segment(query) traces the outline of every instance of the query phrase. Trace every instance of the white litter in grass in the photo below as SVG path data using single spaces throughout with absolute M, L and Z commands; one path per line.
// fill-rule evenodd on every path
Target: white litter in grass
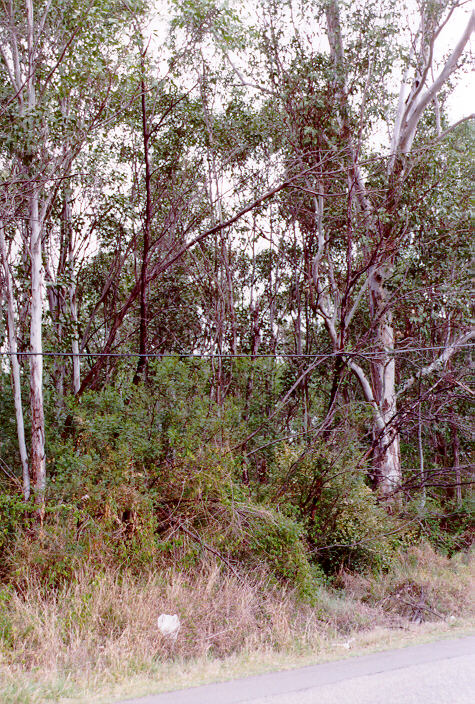
M 176 640 L 179 631 L 181 626 L 179 618 L 177 614 L 170 615 L 168 614 L 162 614 L 158 617 L 157 624 L 158 628 L 162 635 L 170 637 L 172 640 Z

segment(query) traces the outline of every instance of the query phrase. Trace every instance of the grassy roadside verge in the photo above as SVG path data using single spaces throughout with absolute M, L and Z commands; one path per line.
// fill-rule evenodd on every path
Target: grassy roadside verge
M 355 635 L 347 648 L 347 641 L 335 639 L 322 643 L 319 650 L 303 653 L 297 649 L 284 652 L 274 651 L 259 651 L 253 654 L 243 653 L 220 660 L 202 659 L 185 663 L 176 662 L 158 670 L 155 675 L 135 676 L 128 680 L 110 685 L 102 692 L 89 691 L 75 698 L 65 698 L 60 701 L 66 704 L 111 704 L 120 700 L 221 681 L 261 674 L 266 672 L 297 668 L 406 646 L 448 638 L 452 638 L 475 634 L 475 620 L 464 620 L 460 619 L 449 623 L 429 623 L 410 626 L 404 631 L 378 627 Z
M 159 663 L 145 672 L 124 672 L 121 676 L 116 673 L 98 673 L 85 679 L 54 673 L 29 672 L 8 677 L 2 684 L 0 690 L 1 701 L 10 704 L 58 702 L 58 704 L 111 704 L 125 699 L 260 674 L 267 672 L 302 667 L 437 640 L 475 634 L 475 620 L 456 619 L 448 623 L 437 623 L 413 624 L 402 630 L 379 627 L 353 635 L 349 642 L 337 638 L 322 640 L 318 648 L 303 652 L 298 644 L 283 651 L 264 649 L 251 653 L 247 651 L 220 659 L 205 657 L 185 661 L 179 660 Z
M 449 560 L 426 546 L 414 548 L 401 555 L 389 571 L 365 576 L 341 572 L 336 581 L 318 588 L 311 603 L 303 603 L 296 593 L 264 572 L 238 576 L 224 572 L 215 562 L 203 563 L 199 569 L 185 571 L 174 568 L 137 577 L 112 571 L 78 572 L 73 580 L 56 589 L 47 589 L 31 581 L 27 591 L 3 590 L 0 596 L 0 700 L 6 704 L 38 704 L 50 702 L 88 702 L 100 704 L 125 698 L 289 667 L 294 667 L 442 637 L 457 636 L 475 630 L 473 595 L 475 579 L 475 560 L 468 554 L 460 554 Z M 156 619 L 160 612 L 179 613 L 182 625 L 176 644 L 164 639 L 157 630 Z

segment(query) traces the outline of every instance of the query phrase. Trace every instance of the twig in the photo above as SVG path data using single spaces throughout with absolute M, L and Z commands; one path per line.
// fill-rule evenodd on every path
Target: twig
M 183 525 L 179 520 L 175 519 L 171 519 L 171 522 L 179 526 L 183 532 L 187 534 L 190 538 L 202 546 L 206 550 L 210 552 L 219 558 L 232 572 L 241 583 L 244 584 L 244 580 L 242 578 L 230 562 L 217 550 L 206 543 L 193 531 Z
M 6 476 L 13 482 L 21 489 L 22 485 L 20 481 L 14 474 L 10 467 L 7 464 L 1 457 L 0 459 L 0 469 L 2 469 Z

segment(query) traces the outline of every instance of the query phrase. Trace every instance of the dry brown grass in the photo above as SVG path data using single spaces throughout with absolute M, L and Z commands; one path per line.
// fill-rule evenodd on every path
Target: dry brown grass
M 400 616 L 410 621 L 421 622 L 460 616 L 470 618 L 475 616 L 475 553 L 459 553 L 450 559 L 434 551 L 429 544 L 411 547 L 407 552 L 401 554 L 388 572 L 375 576 L 367 577 L 360 575 L 345 574 L 341 576 L 346 593 L 354 599 L 383 609 L 386 613 Z
M 346 593 L 323 588 L 317 593 L 315 606 L 300 603 L 294 592 L 277 584 L 264 572 L 247 576 L 241 582 L 235 575 L 224 573 L 216 563 L 208 562 L 193 571 L 170 569 L 138 578 L 110 570 L 97 573 L 87 569 L 77 573 L 74 580 L 54 590 L 48 590 L 32 581 L 26 593 L 4 592 L 0 602 L 0 691 L 0 700 L 8 704 L 34 704 L 58 700 L 81 691 L 96 692 L 113 689 L 115 684 L 136 678 L 171 686 L 179 664 L 181 686 L 187 682 L 185 672 L 195 673 L 190 679 L 196 682 L 197 663 L 206 663 L 207 672 L 214 671 L 210 663 L 231 662 L 233 658 L 250 658 L 257 653 L 263 662 L 270 653 L 295 655 L 326 653 L 330 644 L 337 648 L 351 636 L 359 638 L 376 628 L 409 627 L 402 609 L 388 607 L 404 584 L 423 584 L 434 612 L 460 614 L 467 603 L 468 590 L 473 581 L 473 562 L 447 561 L 421 549 L 410 553 L 394 573 L 367 580 L 346 575 Z M 182 627 L 175 643 L 159 634 L 156 617 L 162 612 L 179 614 Z
M 95 575 L 85 571 L 77 575 L 73 582 L 53 591 L 31 585 L 26 595 L 12 593 L 8 605 L 9 611 L 10 647 L 4 654 L 4 661 L 27 668 L 60 669 L 66 673 L 80 669 L 111 670 L 134 658 L 151 663 L 171 656 L 187 658 L 211 654 L 221 657 L 242 649 L 265 645 L 283 649 L 294 640 L 296 633 L 309 644 L 321 633 L 324 623 L 316 619 L 314 609 L 298 606 L 292 592 L 274 584 L 263 574 L 239 582 L 234 575 L 224 574 L 215 563 L 208 563 L 196 572 L 182 572 L 171 569 L 139 579 L 126 574 L 118 575 L 110 571 Z M 157 616 L 162 613 L 179 613 L 182 626 L 178 639 L 174 644 L 157 630 Z

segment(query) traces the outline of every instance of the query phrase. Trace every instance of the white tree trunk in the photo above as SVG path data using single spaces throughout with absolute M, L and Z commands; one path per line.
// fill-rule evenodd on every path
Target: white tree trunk
M 395 382 L 395 360 L 393 354 L 395 340 L 391 309 L 389 309 L 385 287 L 386 272 L 380 268 L 374 272 L 369 283 L 370 311 L 374 327 L 373 335 L 375 355 L 371 362 L 371 375 L 373 395 L 377 410 L 378 418 L 374 425 L 374 447 L 373 464 L 377 483 L 382 495 L 390 495 L 400 486 L 402 479 L 399 436 L 396 422 L 397 416 L 397 400 Z
M 381 493 L 386 496 L 391 495 L 400 486 L 402 476 L 398 433 L 394 423 L 397 411 L 397 401 L 395 385 L 395 361 L 390 352 L 394 349 L 394 335 L 391 312 L 387 305 L 387 296 L 384 285 L 386 274 L 384 267 L 379 265 L 369 274 L 368 281 L 370 312 L 373 329 L 373 344 L 376 355 L 371 363 L 371 386 L 361 367 L 350 363 L 350 367 L 356 375 L 362 386 L 363 393 L 372 406 L 374 422 L 373 428 L 374 444 L 373 464 L 376 482 Z M 338 0 L 329 0 L 326 6 L 327 32 L 335 71 L 335 89 L 339 107 L 339 118 L 343 135 L 347 140 L 352 163 L 349 170 L 350 183 L 355 183 L 359 204 L 369 225 L 373 219 L 372 207 L 366 193 L 364 183 L 357 162 L 357 154 L 353 142 L 352 130 L 348 120 L 348 101 L 346 88 L 347 78 L 347 70 L 341 33 L 339 5 Z M 353 309 L 344 322 L 348 325 L 354 313 Z M 335 341 L 337 335 L 335 330 L 333 336 Z M 327 317 L 326 322 L 328 328 L 329 322 Z
M 30 227 L 31 235 L 30 246 L 31 268 L 31 309 L 30 332 L 30 381 L 31 431 L 31 478 L 36 500 L 40 508 L 40 517 L 43 512 L 46 477 L 45 450 L 45 437 L 43 395 L 43 367 L 42 324 L 43 303 L 42 298 L 42 229 L 39 216 L 38 194 L 35 187 L 30 197 Z
M 6 245 L 5 241 L 3 223 L 0 222 L 0 249 L 4 272 L 7 304 L 7 317 L 8 347 L 10 355 L 14 401 L 17 429 L 17 433 L 22 470 L 23 482 L 23 495 L 25 500 L 28 500 L 30 495 L 30 479 L 28 463 L 28 457 L 25 439 L 24 424 L 21 390 L 20 368 L 17 351 L 17 339 L 15 327 L 13 295 L 12 281 L 8 264 Z
M 419 122 L 425 109 L 438 95 L 456 68 L 475 27 L 475 11 L 473 11 L 462 34 L 455 48 L 446 61 L 443 68 L 430 87 L 423 91 L 423 87 L 432 63 L 434 44 L 439 32 L 434 33 L 428 53 L 428 59 L 423 71 L 422 80 L 408 102 L 401 124 L 395 151 L 405 154 L 409 152 L 412 146 Z
M 30 185 L 29 208 L 31 279 L 30 345 L 30 399 L 31 421 L 31 451 L 30 474 L 36 502 L 39 508 L 39 518 L 43 520 L 46 479 L 45 434 L 43 396 L 43 368 L 42 323 L 43 306 L 42 295 L 42 225 L 40 215 L 38 187 L 34 181 Z M 37 106 L 35 85 L 37 60 L 36 53 L 34 7 L 32 0 L 26 0 L 27 22 L 27 40 L 28 74 L 26 80 L 26 88 L 28 108 L 32 113 Z

